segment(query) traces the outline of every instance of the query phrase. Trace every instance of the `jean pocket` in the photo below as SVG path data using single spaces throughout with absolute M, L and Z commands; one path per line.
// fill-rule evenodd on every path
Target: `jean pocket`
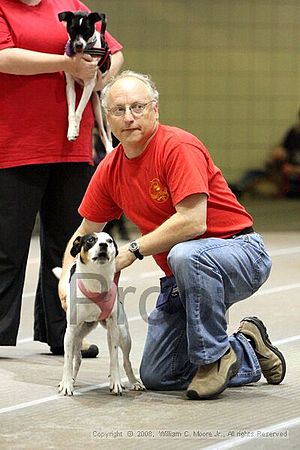
M 171 313 L 183 308 L 180 299 L 177 285 L 173 285 L 173 286 L 167 288 L 167 289 L 160 293 L 156 303 L 156 309 L 160 311 L 163 311 Z

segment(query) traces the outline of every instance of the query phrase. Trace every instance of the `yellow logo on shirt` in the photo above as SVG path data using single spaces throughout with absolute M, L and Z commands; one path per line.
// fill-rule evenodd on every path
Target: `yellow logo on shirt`
M 156 178 L 151 181 L 150 180 L 150 185 L 149 192 L 152 199 L 158 202 L 162 203 L 168 200 L 169 196 L 169 193 L 166 187 L 162 185 L 162 184 L 158 178 Z

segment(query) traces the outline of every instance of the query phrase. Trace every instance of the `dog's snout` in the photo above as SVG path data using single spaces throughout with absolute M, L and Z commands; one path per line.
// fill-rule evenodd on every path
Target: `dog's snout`
M 93 260 L 101 263 L 101 264 L 109 260 L 108 244 L 105 242 L 99 242 L 98 245 L 95 256 L 92 258 Z
M 81 52 L 83 49 L 83 43 L 79 41 L 76 41 L 74 45 L 76 53 L 77 52 Z

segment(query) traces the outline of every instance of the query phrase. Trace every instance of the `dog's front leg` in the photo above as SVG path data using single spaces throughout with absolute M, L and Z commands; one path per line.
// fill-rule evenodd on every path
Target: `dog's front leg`
M 116 319 L 116 315 L 114 313 L 106 320 L 107 332 L 107 337 L 110 356 L 110 391 L 116 395 L 122 395 L 123 390 L 125 389 L 121 382 L 119 366 L 118 353 L 118 341 L 119 339 L 117 323 Z
M 79 133 L 79 126 L 76 121 L 75 110 L 76 99 L 75 82 L 72 76 L 67 73 L 65 73 L 66 79 L 66 92 L 68 108 L 68 128 L 67 137 L 69 141 L 75 140 L 77 137 Z
M 62 380 L 59 385 L 59 392 L 61 392 L 65 395 L 73 395 L 74 386 L 73 371 L 73 365 L 75 342 L 75 331 L 74 326 L 69 326 L 68 324 L 66 331 L 64 341 L 64 358 L 63 375 Z

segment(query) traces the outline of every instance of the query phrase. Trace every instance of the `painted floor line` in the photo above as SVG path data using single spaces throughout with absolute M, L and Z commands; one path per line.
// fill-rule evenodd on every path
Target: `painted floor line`
M 272 341 L 272 343 L 276 346 L 287 344 L 300 340 L 300 335 L 294 335 L 296 336 L 292 336 L 275 341 Z M 17 341 L 17 345 L 22 344 L 29 342 L 33 342 L 33 337 L 29 337 L 27 338 L 21 339 Z M 141 316 L 136 316 L 129 319 L 127 319 L 131 322 L 134 321 L 142 319 L 141 318 Z
M 273 343 L 275 346 L 279 346 L 291 343 L 291 342 L 295 342 L 299 340 L 300 340 L 300 335 L 295 335 L 290 337 L 281 339 L 273 342 Z
M 253 297 L 265 295 L 282 292 L 289 290 L 298 289 L 300 288 L 300 283 L 293 283 L 295 284 L 291 284 L 279 286 L 271 288 L 269 288 L 261 289 L 252 296 Z
M 56 400 L 60 400 L 66 397 L 61 394 L 54 395 L 35 400 L 30 401 L 14 405 L 8 407 L 0 408 L 0 414 L 8 413 L 35 406 Z M 78 389 L 74 392 L 74 396 L 81 395 L 87 392 L 109 386 L 107 381 L 106 383 L 102 383 L 97 385 L 93 385 Z M 126 382 L 127 378 L 125 377 L 121 379 L 122 382 Z
M 8 413 L 11 412 L 34 406 L 63 398 L 62 395 L 58 394 L 31 401 L 22 403 L 8 407 L 0 408 L 0 414 Z M 94 385 L 79 389 L 73 395 L 81 395 L 86 392 L 87 392 L 107 386 L 107 383 L 103 383 L 98 385 Z M 279 340 L 273 342 L 274 345 L 282 345 L 286 344 L 300 340 L 300 335 L 290 336 L 290 337 Z M 240 439 L 232 439 L 225 442 L 231 442 L 235 446 L 244 442 Z M 208 448 L 209 450 L 218 449 L 223 449 L 232 448 L 227 446 L 223 447 L 213 446 Z M 32 338 L 29 338 L 18 341 L 18 344 L 28 342 L 32 340 Z M 140 316 L 137 316 L 131 319 L 140 319 Z M 126 377 L 121 380 L 126 382 Z M 283 422 L 284 425 L 289 422 Z M 272 431 L 276 431 L 273 427 Z M 282 424 L 281 428 L 285 427 Z M 298 420 L 299 418 L 295 418 Z
M 300 251 L 300 246 L 296 246 L 298 247 L 293 247 L 280 249 L 268 251 L 269 255 L 273 257 L 274 256 L 278 256 L 292 254 L 299 253 Z

